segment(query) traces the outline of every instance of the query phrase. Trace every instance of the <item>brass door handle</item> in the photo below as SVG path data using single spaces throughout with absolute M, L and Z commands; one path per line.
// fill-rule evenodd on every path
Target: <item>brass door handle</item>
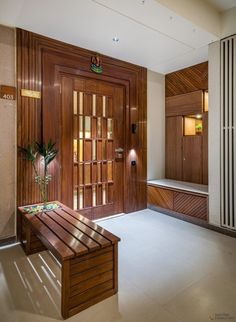
M 123 155 L 124 149 L 122 148 L 116 148 L 115 151 L 115 158 L 118 159 L 123 159 Z
M 119 148 L 115 149 L 115 152 L 118 153 L 123 153 L 124 151 L 124 149 L 122 148 Z

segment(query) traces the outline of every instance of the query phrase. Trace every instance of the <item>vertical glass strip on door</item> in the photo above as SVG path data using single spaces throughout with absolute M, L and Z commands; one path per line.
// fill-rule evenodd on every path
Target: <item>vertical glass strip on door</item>
M 80 91 L 73 91 L 73 160 L 74 164 L 73 183 L 74 187 L 73 206 L 75 210 L 104 206 L 113 203 L 114 167 L 113 140 L 114 138 L 113 127 L 113 123 L 112 98 L 104 95 L 100 95 L 93 93 L 87 93 Z

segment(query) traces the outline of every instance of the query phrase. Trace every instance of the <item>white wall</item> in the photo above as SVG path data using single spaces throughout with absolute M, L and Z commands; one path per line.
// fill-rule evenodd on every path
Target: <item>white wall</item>
M 10 237 L 15 235 L 15 227 L 16 185 L 16 127 L 16 101 L 10 100 L 0 99 L 0 239 Z M 0 84 L 3 85 L 16 86 L 15 57 L 15 30 L 11 28 L 5 27 L 0 25 Z
M 236 34 L 236 7 L 235 7 L 231 9 L 226 11 L 222 14 L 222 38 L 235 34 Z
M 220 41 L 218 41 L 209 45 L 209 73 L 208 77 L 209 81 L 209 121 L 208 129 L 209 141 L 208 147 L 209 163 L 209 206 L 209 221 L 211 224 L 219 226 L 220 224 Z
M 148 70 L 147 79 L 147 180 L 153 179 L 164 178 L 165 176 L 165 75 L 154 72 Z
M 220 103 L 220 90 L 221 92 L 220 83 L 220 41 L 218 41 L 209 45 L 209 145 L 208 149 L 209 157 L 209 222 L 214 225 L 220 226 L 221 222 L 220 199 Z M 229 36 L 236 33 L 236 7 L 222 13 L 222 21 L 221 32 L 222 38 Z

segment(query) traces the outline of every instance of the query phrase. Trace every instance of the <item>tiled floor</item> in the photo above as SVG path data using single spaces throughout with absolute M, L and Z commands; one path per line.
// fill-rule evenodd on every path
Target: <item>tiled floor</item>
M 99 222 L 99 224 L 116 234 L 122 239 L 119 245 L 119 293 L 67 320 L 69 322 L 124 322 L 191 322 L 224 321 L 236 321 L 236 239 L 231 238 L 155 212 L 149 209 L 109 220 Z M 53 258 L 46 252 L 26 257 L 20 247 L 17 245 L 9 248 L 0 250 L 0 322 L 45 322 L 61 320 L 60 315 L 60 268 Z

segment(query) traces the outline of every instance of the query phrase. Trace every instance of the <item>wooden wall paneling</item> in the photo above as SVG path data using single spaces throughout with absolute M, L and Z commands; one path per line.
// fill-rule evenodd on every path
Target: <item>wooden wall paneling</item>
M 124 204 L 122 204 L 121 200 L 123 200 L 124 189 L 121 190 L 120 187 L 125 185 L 124 184 L 125 180 L 122 176 L 122 172 L 124 171 L 125 162 L 122 160 L 118 160 L 113 163 L 112 173 L 113 177 L 112 179 L 114 179 L 115 172 L 116 173 L 120 173 L 119 178 L 117 178 L 115 183 L 114 184 L 114 192 L 117 194 L 116 199 L 117 200 L 116 211 L 117 213 L 125 211 L 124 210 Z M 125 98 L 125 92 L 123 87 L 115 87 L 114 90 L 114 106 L 118 106 L 116 112 L 113 111 L 113 117 L 116 113 L 117 118 L 123 120 L 125 119 L 125 106 L 124 102 Z M 124 147 L 125 136 L 122 132 L 123 127 L 118 124 L 113 124 L 113 129 L 117 136 L 116 141 L 111 142 L 110 144 L 113 144 L 113 147 L 112 156 L 115 156 L 114 149 L 114 144 L 120 147 Z M 111 193 L 112 187 L 110 189 L 110 196 L 111 198 Z M 107 148 L 107 156 L 109 151 L 108 150 L 108 145 Z M 110 116 L 111 114 L 112 110 L 111 112 L 110 110 Z M 115 126 L 116 128 L 117 126 L 116 131 L 115 130 Z M 109 140 L 108 143 L 109 144 Z
M 17 145 L 21 147 L 26 146 L 34 140 L 40 141 L 41 135 L 41 106 L 40 101 L 35 99 L 21 96 L 19 88 L 30 88 L 37 91 L 41 91 L 41 85 L 39 81 L 40 77 L 40 72 L 36 62 L 30 56 L 28 47 L 34 45 L 32 40 L 30 40 L 29 34 L 25 34 L 21 37 L 17 33 L 17 53 L 18 79 L 17 77 L 18 85 L 17 100 L 18 104 L 17 109 L 17 125 L 18 129 L 17 140 Z M 23 175 L 17 177 L 17 186 L 20 187 L 17 191 L 17 202 L 24 203 L 24 204 L 36 202 L 40 201 L 40 195 L 36 186 L 31 184 L 32 180 L 34 180 L 34 175 L 32 167 L 30 163 L 24 161 L 22 157 L 17 157 L 17 171 Z M 34 122 L 31 120 L 34 119 Z
M 208 212 L 208 206 L 207 197 L 197 196 L 193 194 L 188 194 L 180 192 L 175 192 L 174 195 L 174 211 L 198 218 L 205 220 L 207 220 Z
M 73 208 L 73 164 L 68 156 L 73 155 L 73 142 L 71 139 L 73 136 L 72 115 L 73 105 L 72 98 L 72 94 L 71 90 L 73 81 L 71 78 L 63 77 L 62 80 L 62 99 L 61 110 L 62 108 L 61 117 L 62 115 L 61 123 L 61 127 L 67 129 L 67 132 L 62 131 L 61 136 L 61 146 L 63 146 L 63 155 L 61 152 L 61 191 L 63 191 L 63 201 L 71 208 Z M 45 122 L 46 121 L 51 118 L 45 118 Z M 46 127 L 50 126 L 50 124 L 47 124 Z
M 147 188 L 148 190 L 148 204 L 153 205 L 167 209 L 173 210 L 174 199 L 174 194 L 172 190 L 156 187 L 150 185 L 149 184 Z
M 208 185 L 208 112 L 204 112 L 206 113 L 203 113 L 203 134 L 202 132 L 203 146 L 202 154 L 203 160 L 203 178 L 202 183 L 206 185 Z
M 56 143 L 59 152 L 57 156 L 55 161 L 51 163 L 50 168 L 50 172 L 53 178 L 49 185 L 48 194 L 49 192 L 49 200 L 61 200 L 61 189 L 58 188 L 61 187 L 61 172 L 62 168 L 61 163 L 62 162 L 61 147 L 62 145 L 60 132 L 57 130 L 61 128 L 62 118 L 62 113 L 60 113 L 62 103 L 61 100 L 62 86 L 62 82 L 61 78 L 54 79 L 55 71 L 52 65 L 48 66 L 44 59 L 44 47 L 39 38 L 39 41 L 34 35 L 30 33 L 30 37 L 34 39 L 35 37 L 36 48 L 30 48 L 30 52 L 35 50 L 35 56 L 33 56 L 39 64 L 41 70 L 41 74 L 40 81 L 42 85 L 41 90 L 42 96 L 40 104 L 41 104 L 41 117 L 40 121 L 41 129 L 41 137 L 40 139 L 46 142 L 49 139 Z M 22 32 L 24 35 L 26 32 L 19 29 L 18 33 Z M 35 121 L 32 117 L 32 122 L 36 122 Z M 69 108 L 73 108 L 70 105 Z M 39 56 L 40 54 L 40 60 L 38 56 Z M 53 118 L 50 116 L 53 115 Z M 72 174 L 68 174 L 69 176 Z
M 197 136 L 183 136 L 183 168 L 182 166 L 183 172 L 183 181 L 192 182 L 201 184 L 202 182 L 203 165 L 202 162 L 202 137 L 201 135 Z
M 60 79 L 55 78 L 55 74 L 60 74 L 64 68 L 67 74 L 76 70 L 77 75 L 116 83 L 125 86 L 126 108 L 125 134 L 126 138 L 125 151 L 126 162 L 124 192 L 125 213 L 146 208 L 146 76 L 146 69 L 138 66 L 101 55 L 103 70 L 103 75 L 94 74 L 90 70 L 91 58 L 94 52 L 80 48 L 17 28 L 17 47 L 18 113 L 17 117 L 18 123 L 17 135 L 18 139 L 18 145 L 25 146 L 31 141 L 51 138 L 56 141 L 59 149 L 61 145 L 59 128 L 61 123 L 60 114 L 58 110 L 61 106 L 61 94 Z M 38 187 L 34 183 L 31 166 L 18 155 L 17 190 L 17 205 L 31 204 L 39 201 Z M 60 152 L 50 170 L 53 175 L 53 180 L 49 186 L 49 199 L 61 199 L 61 173 L 62 157 Z M 38 100 L 20 96 L 20 88 L 42 91 L 42 98 Z M 136 151 L 137 166 L 131 168 L 129 156 L 132 148 Z M 132 122 L 138 123 L 138 134 L 131 139 L 131 126 Z M 53 120 L 47 120 L 47 109 L 53 111 L 54 116 Z
M 178 71 L 170 73 L 165 76 L 165 89 L 166 97 L 187 93 L 200 90 L 208 90 L 208 62 L 204 62 Z
M 197 91 L 193 92 L 169 97 L 166 98 L 166 116 L 188 115 L 198 114 L 202 114 L 203 110 L 204 99 L 204 95 L 203 91 Z
M 183 119 L 180 115 L 175 117 L 167 117 L 166 120 L 166 178 L 168 178 L 178 180 L 182 180 L 182 146 L 183 124 Z
M 136 193 L 132 201 L 134 204 L 127 204 L 127 208 L 128 212 L 135 208 L 140 209 L 141 205 L 145 203 L 147 204 L 147 186 L 146 182 L 147 174 L 147 157 L 146 159 L 147 151 L 147 109 L 138 109 L 136 104 L 132 105 L 129 111 L 127 108 L 126 117 L 131 119 L 127 128 L 126 127 L 127 134 L 126 139 L 129 140 L 129 144 L 131 147 L 130 151 L 128 151 L 127 160 L 127 167 L 130 171 L 129 170 L 129 175 L 131 182 L 133 186 L 137 186 L 137 190 L 132 190 Z M 144 101 L 147 105 L 147 69 L 142 70 L 143 77 L 138 80 L 135 85 L 138 88 L 143 88 L 139 91 L 135 93 L 137 94 L 133 97 L 133 102 Z M 136 134 L 132 134 L 132 124 L 136 124 L 137 126 Z M 136 166 L 131 166 L 131 161 L 136 161 Z M 138 183 L 137 179 L 140 178 L 140 182 Z

